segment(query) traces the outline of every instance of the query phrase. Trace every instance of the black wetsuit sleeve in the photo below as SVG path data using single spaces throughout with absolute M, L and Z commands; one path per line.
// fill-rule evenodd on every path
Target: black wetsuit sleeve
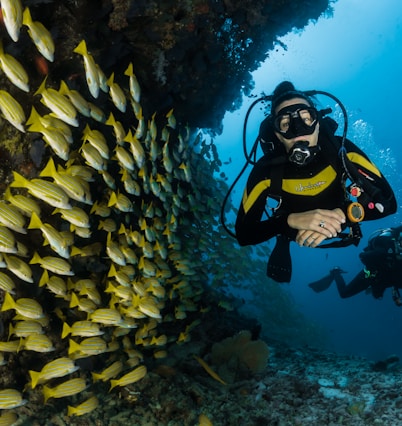
M 334 278 L 337 286 L 338 292 L 341 298 L 348 298 L 357 294 L 367 289 L 372 283 L 372 279 L 366 278 L 364 270 L 362 270 L 354 277 L 350 283 L 346 285 L 344 278 L 341 274 L 335 274 Z
M 290 228 L 287 222 L 288 214 L 287 212 L 276 213 L 264 219 L 267 198 L 270 194 L 270 180 L 266 177 L 268 172 L 266 163 L 259 161 L 250 174 L 238 213 L 235 225 L 236 237 L 240 245 L 251 245 L 260 243 L 280 234 L 285 235 L 292 239 L 296 236 L 297 230 Z
M 373 220 L 385 217 L 396 212 L 397 208 L 397 202 L 393 191 L 387 180 L 376 166 L 371 161 L 364 152 L 351 142 L 347 140 L 345 144 L 347 155 L 347 161 L 346 163 L 347 169 L 354 181 L 362 190 L 362 194 L 358 197 L 357 201 L 363 205 L 365 213 L 364 220 Z

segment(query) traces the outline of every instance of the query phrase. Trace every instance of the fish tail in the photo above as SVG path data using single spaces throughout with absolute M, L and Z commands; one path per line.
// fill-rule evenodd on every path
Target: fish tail
M 54 177 L 57 173 L 55 166 L 54 161 L 52 157 L 50 157 L 48 162 L 45 167 L 40 173 L 39 176 Z
M 116 121 L 111 111 L 110 114 L 108 118 L 105 122 L 106 125 L 112 125 L 112 126 L 116 124 Z
M 115 192 L 113 190 L 112 193 L 110 196 L 109 202 L 108 203 L 108 207 L 110 207 L 116 204 L 117 202 L 117 196 Z
M 34 212 L 32 212 L 30 222 L 28 226 L 28 229 L 40 229 L 42 225 L 42 223 L 40 219 L 36 213 Z
M 111 388 L 110 386 L 109 392 L 114 388 L 119 385 L 119 380 L 110 380 Z
M 32 107 L 31 109 L 31 113 L 26 123 L 27 125 L 32 124 L 30 125 L 34 125 L 41 122 L 40 121 L 41 118 L 38 112 L 39 111 L 36 111 L 35 107 Z M 32 131 L 37 131 L 36 129 L 32 129 Z
M 43 385 L 44 402 L 46 404 L 49 398 L 50 399 L 53 395 L 52 389 L 48 387 L 45 385 L 44 387 Z
M 34 95 L 41 94 L 46 90 L 46 84 L 47 76 L 46 76 L 41 84 L 37 90 L 34 94 Z
M 69 344 L 68 355 L 71 355 L 72 353 L 80 351 L 81 349 L 80 345 L 73 340 L 71 339 L 69 339 Z
M 32 264 L 40 263 L 41 261 L 42 260 L 37 252 L 35 252 L 32 258 L 29 263 Z
M 82 40 L 78 45 L 73 51 L 74 52 L 79 54 L 83 56 L 89 55 L 88 54 L 87 48 L 85 40 Z
M 37 385 L 39 381 L 41 374 L 41 372 L 37 372 L 32 370 L 29 370 L 29 374 L 31 378 L 31 386 L 33 390 Z
M 129 64 L 127 69 L 125 70 L 124 74 L 128 76 L 132 76 L 133 74 L 133 66 L 131 62 L 129 63 L 131 64 Z
M 67 85 L 64 80 L 61 80 L 60 84 L 59 93 L 63 95 L 68 95 L 70 91 L 69 87 Z
M 23 187 L 27 188 L 29 185 L 29 180 L 28 180 L 17 172 L 13 171 L 13 173 L 14 181 L 9 185 L 12 187 Z
M 8 339 L 9 341 L 11 336 L 14 332 L 14 328 L 11 322 L 10 321 L 9 328 L 9 332 Z
M 102 380 L 102 375 L 98 373 L 92 372 L 91 375 L 92 373 L 92 378 L 94 382 L 101 380 Z
M 29 27 L 33 22 L 30 11 L 28 7 L 26 7 L 23 12 L 23 17 L 22 24 Z
M 61 338 L 63 339 L 70 334 L 72 329 L 71 328 L 66 322 L 63 322 L 63 325 Z
M 12 309 L 14 309 L 15 305 L 16 305 L 14 300 L 11 295 L 7 292 L 5 292 L 4 299 L 2 306 L 0 310 L 0 311 L 4 311 Z
M 49 280 L 49 276 L 47 270 L 45 269 L 39 281 L 38 285 L 39 287 L 43 287 L 48 281 Z
M 75 292 L 72 292 L 71 295 L 70 308 L 71 308 L 75 307 L 79 305 L 79 300 Z

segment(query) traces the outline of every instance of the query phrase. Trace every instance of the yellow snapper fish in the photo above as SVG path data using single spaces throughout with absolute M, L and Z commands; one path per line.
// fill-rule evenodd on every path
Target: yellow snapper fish
M 50 146 L 55 154 L 60 158 L 66 161 L 69 159 L 70 143 L 67 139 L 64 133 L 57 128 L 45 125 L 43 120 L 36 111 L 34 107 L 32 107 L 31 114 L 26 124 L 30 124 L 27 131 L 41 133 L 44 141 Z
M 99 123 L 104 123 L 106 119 L 105 113 L 103 112 L 101 108 L 91 102 L 89 102 L 91 117 L 92 118 L 96 121 L 101 122 Z
M 0 390 L 0 409 L 10 409 L 14 408 L 19 407 L 27 403 L 27 400 L 24 400 L 22 394 L 18 391 L 14 389 L 8 388 L 6 389 Z
M 116 207 L 119 211 L 124 212 L 129 212 L 133 211 L 133 205 L 129 198 L 125 195 L 121 193 L 120 192 L 116 194 L 113 190 L 109 198 L 108 207 L 112 207 L 112 206 Z
M 124 73 L 125 75 L 129 76 L 129 87 L 131 96 L 134 102 L 139 103 L 140 101 L 141 91 L 140 86 L 136 77 L 133 71 L 133 67 L 132 63 L 130 63 Z
M 118 326 L 122 324 L 123 320 L 118 310 L 114 308 L 99 308 L 93 312 L 88 315 L 88 319 L 96 323 L 103 324 L 107 326 Z
M 3 44 L 0 39 L 0 64 L 3 71 L 12 84 L 24 91 L 29 93 L 29 78 L 27 73 L 21 63 L 11 55 L 3 51 Z
M 105 136 L 99 131 L 94 129 L 91 129 L 88 124 L 84 127 L 82 139 L 84 143 L 88 142 L 97 149 L 99 153 L 105 160 L 109 159 L 109 150 Z
M 56 275 L 49 277 L 48 271 L 46 270 L 45 269 L 39 281 L 38 286 L 42 287 L 46 285 L 47 289 L 57 296 L 61 297 L 66 298 L 67 294 L 67 286 L 64 280 L 60 277 Z
M 124 255 L 120 249 L 118 243 L 112 241 L 111 233 L 109 232 L 107 236 L 106 248 L 106 252 L 110 259 L 115 263 L 121 266 L 125 266 L 126 264 L 125 256 Z
M 108 350 L 106 342 L 102 338 L 97 336 L 93 336 L 82 340 L 80 343 L 78 343 L 71 339 L 69 339 L 69 344 L 68 355 L 70 356 L 73 354 L 78 356 L 83 355 L 87 356 L 96 355 L 107 352 Z
M 132 156 L 124 147 L 120 146 L 116 146 L 115 151 L 114 149 L 115 155 L 115 157 L 118 161 L 123 170 L 127 169 L 125 170 L 133 171 L 135 170 L 135 166 L 134 161 Z
M 95 311 L 97 307 L 95 303 L 91 300 L 86 298 L 81 298 L 80 300 L 76 294 L 77 293 L 72 292 L 71 294 L 70 307 L 71 308 L 78 306 L 80 311 L 91 313 Z
M 13 254 L 18 252 L 18 249 L 14 235 L 7 227 L 0 224 L 0 252 L 5 253 L 9 253 Z
M 77 321 L 70 326 L 65 322 L 63 323 L 62 336 L 61 334 L 62 340 L 70 334 L 72 335 L 70 336 L 90 337 L 103 335 L 105 333 L 100 329 L 100 325 L 96 323 L 91 321 L 87 321 L 83 320 L 84 321 Z
M 98 373 L 92 372 L 92 377 L 94 382 L 99 381 L 108 381 L 112 379 L 122 372 L 123 368 L 123 363 L 120 361 L 115 361 L 114 363 L 104 369 L 102 372 Z
M 25 228 L 25 224 L 26 220 L 18 208 L 11 204 L 3 200 L 0 200 L 0 223 L 18 233 L 26 234 L 27 232 Z
M 70 276 L 74 275 L 74 271 L 72 269 L 70 264 L 64 259 L 52 256 L 46 256 L 42 258 L 36 251 L 29 263 L 32 264 L 39 264 L 42 268 L 55 273 L 56 274 Z
M 0 109 L 5 119 L 17 129 L 25 134 L 24 122 L 25 124 L 26 119 L 24 111 L 22 107 L 19 103 L 14 97 L 4 90 L 0 90 Z
M 109 391 L 118 386 L 126 386 L 130 384 L 134 383 L 142 379 L 147 373 L 147 371 L 146 367 L 142 365 L 138 367 L 116 380 L 110 380 L 111 386 Z
M 126 102 L 127 104 L 126 98 L 123 91 L 119 85 L 114 81 L 114 74 L 112 71 L 112 73 L 107 81 L 107 85 L 109 86 L 109 94 L 113 103 L 116 107 L 117 109 L 123 113 L 126 111 Z
M 11 426 L 15 425 L 18 419 L 18 418 L 17 414 L 11 411 L 4 411 L 0 416 L 0 426 Z
M 14 309 L 18 314 L 22 315 L 27 318 L 34 319 L 39 319 L 44 317 L 43 309 L 40 304 L 36 301 L 32 299 L 26 298 L 20 298 L 15 301 L 9 293 L 5 293 L 3 303 L 0 311 L 6 311 L 12 309 Z
M 54 60 L 54 55 L 55 47 L 54 42 L 50 33 L 41 22 L 37 21 L 33 21 L 30 11 L 28 7 L 26 7 L 23 12 L 22 24 L 28 27 L 28 33 L 40 54 L 52 63 Z
M 168 126 L 174 129 L 176 128 L 176 120 L 174 115 L 173 114 L 174 109 L 171 109 L 166 115 L 167 120 L 168 118 Z
M 26 337 L 30 335 L 37 335 L 45 333 L 42 326 L 39 322 L 32 320 L 21 320 L 16 322 L 14 326 L 10 322 L 9 329 L 9 339 L 13 334 L 17 337 Z
M 16 256 L 12 255 L 3 254 L 4 259 L 6 264 L 6 268 L 15 275 L 22 280 L 29 283 L 33 283 L 32 272 L 31 268 L 23 260 Z
M 70 253 L 69 246 L 67 245 L 63 235 L 56 229 L 52 225 L 48 224 L 42 222 L 35 212 L 32 212 L 31 219 L 27 229 L 40 229 L 44 237 L 47 241 L 54 252 L 65 259 L 69 259 Z
M 51 388 L 45 385 L 43 386 L 44 401 L 45 405 L 50 398 L 61 398 L 78 394 L 87 388 L 86 382 L 84 378 L 75 378 L 66 381 L 55 387 Z
M 17 172 L 13 171 L 14 181 L 9 185 L 12 187 L 22 187 L 27 189 L 30 194 L 52 206 L 57 208 L 70 209 L 69 198 L 65 191 L 56 184 L 39 178 L 35 179 L 29 180 L 25 178 Z
M 108 118 L 105 122 L 105 124 L 113 127 L 114 134 L 115 136 L 116 142 L 119 146 L 124 144 L 124 138 L 126 134 L 126 132 L 121 122 L 116 120 L 112 112 L 110 112 L 110 114 Z
M 54 378 L 63 377 L 76 371 L 80 368 L 74 364 L 74 361 L 69 358 L 65 357 L 61 357 L 51 361 L 44 366 L 41 371 L 29 370 L 29 374 L 31 378 L 31 386 L 33 390 L 36 386 Z
M 0 271 L 0 289 L 8 293 L 15 294 L 14 288 L 15 290 L 15 284 L 13 280 L 6 274 Z
M 67 410 L 67 416 L 80 416 L 86 414 L 87 414 L 93 411 L 97 408 L 99 404 L 99 399 L 95 396 L 91 396 L 86 400 L 76 406 L 72 406 L 68 405 Z
M 101 155 L 100 152 L 94 146 L 89 143 L 85 143 L 81 146 L 80 151 L 87 164 L 96 170 L 100 172 L 104 171 L 107 168 L 105 160 Z
M 78 45 L 73 51 L 78 54 L 82 55 L 84 62 L 84 67 L 86 75 L 86 79 L 89 91 L 94 98 L 98 98 L 99 94 L 100 85 L 99 84 L 99 72 L 94 59 L 92 55 L 88 53 L 88 52 L 85 40 L 82 40 Z
M 90 196 L 87 192 L 85 188 L 79 179 L 66 173 L 59 173 L 56 169 L 53 159 L 52 160 L 51 156 L 48 162 L 44 169 L 40 172 L 39 177 L 49 177 L 53 178 L 55 183 L 61 187 L 66 193 L 69 197 L 77 201 L 85 203 L 91 205 L 92 203 Z
M 59 91 L 59 93 L 63 95 L 68 97 L 79 113 L 87 117 L 91 117 L 91 111 L 90 106 L 87 100 L 77 91 L 69 88 L 67 84 L 62 79 L 61 81 Z
M 18 208 L 21 212 L 23 214 L 30 217 L 33 211 L 39 216 L 41 212 L 41 209 L 38 203 L 33 199 L 24 195 L 20 194 L 12 195 L 10 188 L 8 186 L 4 194 L 4 199 L 14 206 Z
M 22 26 L 23 12 L 23 8 L 21 0 L 1 0 L 1 10 L 4 24 L 9 35 L 14 42 L 17 42 L 19 38 L 20 30 Z
M 11 187 L 20 188 L 26 188 L 30 194 L 39 199 L 54 207 L 58 207 L 62 209 L 71 209 L 68 196 L 59 186 L 52 182 L 49 182 L 43 179 L 35 179 L 29 180 L 25 178 L 17 172 L 13 172 L 14 180 L 10 185 Z
M 47 78 L 45 78 L 37 90 L 34 94 L 37 95 L 41 95 L 41 102 L 54 113 L 56 117 L 57 117 L 66 123 L 76 127 L 79 125 L 77 118 L 77 111 L 74 106 L 68 98 L 61 94 L 56 90 L 52 88 L 46 88 L 46 82 Z
M 67 221 L 71 224 L 83 228 L 90 228 L 89 218 L 88 214 L 82 209 L 74 205 L 71 209 L 60 209 L 58 208 L 53 211 L 53 215 L 54 214 L 60 213 L 62 218 Z
M 55 350 L 52 341 L 44 334 L 35 334 L 27 336 L 26 338 L 20 338 L 20 344 L 18 350 L 19 351 L 23 349 L 43 353 L 51 352 Z
M 17 353 L 19 345 L 19 340 L 11 340 L 9 341 L 0 341 L 0 351 L 3 352 Z
M 141 169 L 144 164 L 145 160 L 145 154 L 144 149 L 141 143 L 135 135 L 133 135 L 130 129 L 124 139 L 124 141 L 129 142 L 131 151 L 135 161 L 139 169 Z

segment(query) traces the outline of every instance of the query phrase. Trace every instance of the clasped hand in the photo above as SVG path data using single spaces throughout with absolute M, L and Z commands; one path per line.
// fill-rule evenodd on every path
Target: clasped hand
M 317 209 L 300 213 L 291 213 L 288 217 L 288 223 L 290 227 L 298 230 L 296 241 L 300 246 L 315 247 L 317 246 L 326 239 L 336 237 L 342 230 L 342 225 L 347 220 L 344 213 L 341 209 L 337 208 L 333 210 Z

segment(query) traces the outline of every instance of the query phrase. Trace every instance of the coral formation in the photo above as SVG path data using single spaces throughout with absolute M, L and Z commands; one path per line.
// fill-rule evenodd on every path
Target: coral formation
M 232 383 L 241 378 L 247 377 L 247 375 L 260 373 L 266 368 L 269 355 L 269 350 L 267 344 L 261 340 L 251 340 L 252 336 L 251 332 L 247 330 L 243 330 L 232 337 L 227 338 L 214 344 L 211 349 L 211 359 L 213 364 L 217 366 L 219 374 L 228 381 Z

